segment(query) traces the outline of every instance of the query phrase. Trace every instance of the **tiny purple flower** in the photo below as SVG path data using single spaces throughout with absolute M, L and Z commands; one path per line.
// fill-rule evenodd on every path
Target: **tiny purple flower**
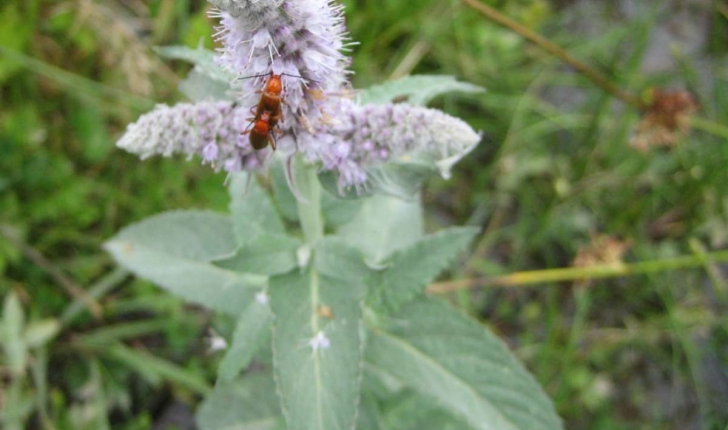
M 268 303 L 269 302 L 269 298 L 265 290 L 261 290 L 260 292 L 256 293 L 255 298 L 256 301 L 260 304 L 264 305 Z
M 309 340 L 308 344 L 314 352 L 320 349 L 328 349 L 331 345 L 330 341 L 325 335 L 323 331 L 319 331 L 315 337 Z
M 208 162 L 216 161 L 218 153 L 218 148 L 215 142 L 209 142 L 203 149 L 203 159 Z

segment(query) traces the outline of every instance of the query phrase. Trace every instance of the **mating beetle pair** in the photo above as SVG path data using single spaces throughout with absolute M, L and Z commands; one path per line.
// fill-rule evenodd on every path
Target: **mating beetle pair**
M 283 87 L 281 79 L 284 74 L 271 74 L 263 90 L 257 91 L 262 94 L 258 105 L 251 108 L 251 112 L 254 116 L 250 118 L 252 129 L 250 126 L 241 134 L 246 134 L 250 133 L 250 142 L 252 147 L 257 150 L 264 149 L 269 143 L 274 151 L 276 148 L 276 134 L 282 133 L 278 125 L 283 119 L 281 104 L 285 102 L 282 95 Z

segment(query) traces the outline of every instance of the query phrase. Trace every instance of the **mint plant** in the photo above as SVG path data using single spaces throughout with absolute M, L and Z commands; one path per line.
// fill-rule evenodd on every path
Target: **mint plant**
M 189 60 L 196 65 L 180 88 L 193 102 L 158 107 L 129 126 L 117 145 L 141 156 L 186 154 L 227 173 L 231 200 L 229 215 L 203 211 L 172 211 L 127 227 L 105 244 L 118 263 L 176 295 L 238 320 L 220 365 L 215 391 L 204 403 L 197 418 L 202 429 L 377 429 L 382 428 L 557 429 L 562 427 L 549 399 L 508 348 L 479 322 L 424 292 L 427 285 L 456 259 L 479 232 L 475 227 L 452 228 L 425 235 L 418 189 L 423 180 L 437 173 L 447 178 L 453 165 L 477 145 L 481 137 L 461 120 L 423 106 L 434 97 L 449 91 L 473 92 L 482 90 L 447 77 L 417 76 L 360 91 L 350 90 L 345 52 L 348 46 L 341 7 L 327 0 L 212 0 L 221 23 L 217 36 L 221 46 L 217 53 L 173 47 L 158 50 L 164 56 Z M 249 125 L 267 76 L 283 75 L 284 87 L 277 149 L 253 150 L 249 134 L 241 134 Z M 254 359 L 262 365 L 246 371 Z M 259 174 L 271 179 L 259 183 Z

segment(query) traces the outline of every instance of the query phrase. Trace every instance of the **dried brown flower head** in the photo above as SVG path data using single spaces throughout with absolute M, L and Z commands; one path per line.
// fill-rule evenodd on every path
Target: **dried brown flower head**
M 630 240 L 623 241 L 604 234 L 592 234 L 590 243 L 579 249 L 573 261 L 572 266 L 584 268 L 600 265 L 619 266 L 623 264 L 623 257 L 626 252 L 631 246 Z M 577 287 L 586 287 L 591 284 L 591 280 L 586 279 L 577 281 L 573 284 Z
M 643 152 L 647 152 L 652 146 L 673 147 L 689 133 L 689 116 L 695 112 L 699 106 L 696 100 L 689 92 L 680 90 L 673 91 L 658 89 L 651 89 L 648 95 L 649 104 L 630 142 L 631 146 Z
M 610 236 L 602 234 L 592 234 L 591 241 L 587 246 L 580 248 L 573 262 L 573 267 L 588 267 L 596 265 L 618 265 L 622 263 L 622 258 L 625 253 L 630 247 L 629 241 L 622 241 Z

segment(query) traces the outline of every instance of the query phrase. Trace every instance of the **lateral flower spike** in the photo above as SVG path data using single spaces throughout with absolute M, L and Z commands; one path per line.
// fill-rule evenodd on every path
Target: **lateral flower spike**
M 314 352 L 320 349 L 328 349 L 330 346 L 330 340 L 324 335 L 323 331 L 319 331 L 315 337 L 311 339 L 308 343 Z
M 364 105 L 359 106 L 348 100 L 342 100 L 339 105 L 339 123 L 322 131 L 317 135 L 303 134 L 301 140 L 301 148 L 309 149 L 324 145 L 328 151 L 319 150 L 324 169 L 339 171 L 338 185 L 340 190 L 353 186 L 357 189 L 367 181 L 366 168 L 401 156 L 408 153 L 423 153 L 428 154 L 439 160 L 438 165 L 443 176 L 447 178 L 451 167 L 478 144 L 480 137 L 470 126 L 460 119 L 450 116 L 438 110 L 403 104 Z
M 121 139 L 117 142 L 117 146 L 139 156 L 143 159 L 156 155 L 169 156 L 180 153 L 200 156 L 205 164 L 209 164 L 216 170 L 223 169 L 228 172 L 235 172 L 243 169 L 255 171 L 263 167 L 264 156 L 254 150 L 250 145 L 247 138 L 239 133 L 248 125 L 246 108 L 234 105 L 230 102 L 201 102 L 197 103 L 181 103 L 171 107 L 161 104 L 156 106 L 154 110 L 144 115 L 135 123 L 130 124 Z

